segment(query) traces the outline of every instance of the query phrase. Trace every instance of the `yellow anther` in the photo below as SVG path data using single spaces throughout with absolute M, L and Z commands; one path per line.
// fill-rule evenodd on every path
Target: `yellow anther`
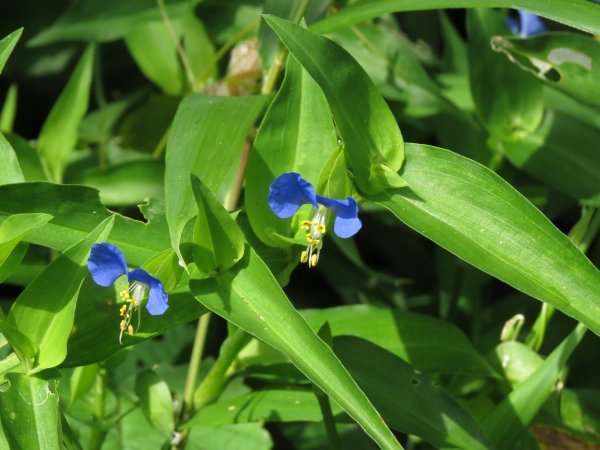
M 313 254 L 310 262 L 309 267 L 313 267 L 317 265 L 318 261 L 319 258 L 317 254 Z
M 302 263 L 306 263 L 308 260 L 308 253 L 306 250 L 301 253 L 300 262 Z
M 121 331 L 123 331 L 127 328 L 127 324 L 126 320 L 121 320 L 119 327 Z
M 128 291 L 126 290 L 122 290 L 119 295 L 124 300 L 129 300 L 130 296 Z
M 127 317 L 128 316 L 127 311 L 127 305 L 122 305 L 120 309 L 120 316 L 125 317 Z
M 323 224 L 317 224 L 316 227 L 316 229 L 319 233 L 324 234 L 326 231 L 326 226 Z
M 132 325 L 130 324 L 127 329 L 128 332 L 130 336 L 133 336 L 134 334 L 134 329 Z
M 301 223 L 301 227 L 306 230 L 308 230 L 310 228 L 311 224 L 311 222 L 307 220 L 306 220 Z

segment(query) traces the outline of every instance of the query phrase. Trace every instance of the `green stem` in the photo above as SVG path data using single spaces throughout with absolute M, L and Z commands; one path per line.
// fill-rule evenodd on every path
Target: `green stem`
M 102 72 L 101 45 L 96 45 L 95 58 L 93 69 L 94 81 L 93 85 L 95 97 L 99 107 L 101 107 L 107 104 L 103 81 L 102 80 Z
M 191 357 L 184 390 L 183 407 L 183 412 L 182 417 L 185 422 L 193 412 L 194 408 L 194 394 L 196 387 L 197 379 L 207 334 L 209 324 L 212 314 L 209 312 L 200 317 L 197 328 L 195 339 L 193 345 Z
M 324 392 L 317 387 L 313 385 L 313 390 L 318 400 L 327 434 L 330 449 L 335 450 L 341 450 L 341 445 L 334 419 L 329 398 Z
M 95 392 L 94 407 L 93 411 L 97 422 L 104 423 L 105 409 L 106 381 L 106 373 L 105 369 L 101 368 L 96 375 Z M 88 448 L 91 450 L 99 450 L 102 446 L 108 431 L 109 430 L 103 429 L 94 428 L 90 436 Z
M 170 34 L 182 64 L 184 68 L 190 89 L 193 89 L 196 84 L 196 82 L 194 74 L 186 54 L 182 46 L 179 38 L 173 27 L 172 23 L 169 17 L 163 0 L 157 0 L 158 7 L 159 7 L 162 18 Z
M 288 53 L 287 49 L 284 47 L 280 49 L 263 80 L 263 85 L 261 91 L 262 94 L 268 94 L 273 92 L 275 85 Z M 292 19 L 293 23 L 299 23 L 303 16 L 309 4 L 309 0 L 303 0 L 299 6 Z
M 158 143 L 152 154 L 152 158 L 156 159 L 160 158 L 166 148 L 168 138 L 170 129 L 170 126 L 165 132 Z
M 207 405 L 214 402 L 222 393 L 227 383 L 227 373 L 237 357 L 239 353 L 251 340 L 251 336 L 241 329 L 237 329 L 221 345 L 220 352 L 218 357 L 206 376 L 200 384 L 194 395 L 194 406 L 198 410 Z
M 594 239 L 600 228 L 600 209 L 588 207 L 583 207 L 580 219 L 571 230 L 568 235 L 572 242 L 584 253 L 586 252 Z M 525 341 L 528 346 L 537 351 L 542 345 L 547 326 L 555 311 L 555 307 L 543 302 L 541 310 L 530 332 Z

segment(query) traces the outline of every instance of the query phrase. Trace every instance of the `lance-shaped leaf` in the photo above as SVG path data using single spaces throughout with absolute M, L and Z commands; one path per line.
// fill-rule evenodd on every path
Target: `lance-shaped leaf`
M 190 173 L 198 176 L 210 191 L 217 192 L 226 176 L 236 164 L 250 129 L 269 100 L 268 96 L 222 97 L 193 94 L 186 97 L 180 104 L 172 126 L 166 152 L 165 191 L 167 218 L 172 245 L 182 262 L 183 260 L 179 247 L 184 226 L 197 212 L 189 177 Z
M 0 132 L 0 185 L 6 184 L 23 182 L 24 178 L 16 155 L 14 150 L 10 144 Z
M 554 0 L 550 2 L 542 2 L 538 0 L 361 0 L 352 3 L 338 12 L 315 24 L 311 29 L 321 33 L 344 27 L 392 12 L 412 11 L 448 8 L 514 8 L 524 10 L 593 34 L 600 34 L 600 6 L 589 0 Z
M 287 172 L 299 172 L 309 183 L 316 184 L 325 163 L 337 146 L 337 137 L 328 104 L 320 88 L 292 55 L 288 59 L 285 76 L 281 87 L 261 123 L 249 160 L 246 177 L 245 202 L 246 209 L 251 226 L 258 237 L 267 244 L 288 247 L 290 244 L 274 237 L 274 233 L 287 237 L 291 235 L 292 219 L 284 220 L 274 214 L 267 202 L 270 184 L 281 174 Z
M 145 417 L 153 426 L 157 430 L 167 438 L 171 436 L 175 428 L 175 422 L 173 406 L 173 399 L 167 383 L 161 379 L 159 375 L 152 371 L 148 370 L 139 373 L 136 379 L 135 390 L 140 402 L 140 406 Z
M 576 33 L 563 32 L 543 33 L 543 34 L 526 39 L 503 36 L 498 36 L 492 39 L 492 48 L 496 51 L 505 54 L 509 60 L 553 86 L 575 97 L 582 102 L 600 106 L 600 87 L 598 81 L 600 77 L 600 43 L 592 37 Z
M 329 347 L 319 338 L 302 317 L 294 308 L 265 264 L 251 248 L 247 246 L 244 258 L 234 267 L 214 278 L 206 279 L 192 279 L 190 283 L 191 291 L 201 303 L 219 315 L 262 340 L 283 353 L 314 383 L 325 392 L 351 416 L 355 419 L 379 446 L 384 449 L 397 449 L 402 448 L 383 420 Z
M 597 334 L 600 334 L 600 304 L 597 299 L 600 288 L 600 273 L 566 236 L 557 229 L 545 216 L 517 191 L 493 172 L 473 161 L 448 151 L 430 146 L 407 144 L 407 163 L 401 174 L 411 186 L 370 199 L 378 202 L 409 226 L 471 264 L 533 297 L 553 305 L 566 314 L 582 322 Z
M 195 224 L 192 250 L 196 266 L 205 273 L 226 270 L 242 258 L 245 244 L 244 236 L 233 219 L 198 177 L 191 175 L 192 188 L 197 201 L 198 213 Z
M 10 384 L 9 389 L 0 395 L 0 417 L 5 435 L 11 448 L 28 449 L 55 449 L 62 448 L 62 435 L 58 393 L 57 392 L 57 379 L 47 379 L 15 373 L 5 375 Z
M 105 208 L 99 200 L 98 191 L 84 186 L 60 185 L 48 183 L 23 183 L 0 186 L 0 218 L 16 214 L 43 213 L 54 216 L 52 221 L 30 232 L 24 237 L 25 241 L 63 251 L 82 239 L 107 217 L 115 216 L 115 225 L 111 233 L 110 241 L 121 249 L 129 262 L 133 265 L 141 265 L 158 253 L 169 247 L 168 233 L 160 202 L 152 200 L 141 208 L 149 223 L 138 221 L 119 215 L 115 215 Z
M 52 216 L 48 214 L 17 214 L 8 217 L 0 223 L 0 267 L 4 264 L 14 249 L 20 241 L 28 232 L 45 224 L 51 220 Z
M 364 70 L 348 52 L 332 41 L 279 18 L 266 15 L 265 19 L 291 53 L 321 88 L 331 108 L 333 116 L 343 143 L 348 163 L 352 170 L 357 184 L 362 191 L 369 193 L 376 193 L 389 187 L 398 187 L 406 185 L 396 172 L 401 166 L 404 158 L 403 139 L 395 119 L 389 108 Z
M 409 365 L 391 353 L 365 340 L 350 336 L 341 336 L 334 339 L 334 350 L 362 388 L 369 396 L 393 429 L 407 433 L 418 435 L 438 448 L 459 448 L 470 450 L 491 448 L 490 442 L 473 418 L 445 391 L 434 383 L 432 378 L 416 371 Z M 388 388 L 394 386 L 393 392 Z
M 46 267 L 25 289 L 17 298 L 6 320 L 31 340 L 38 352 L 34 366 L 28 372 L 33 373 L 58 365 L 65 359 L 67 352 L 67 341 L 73 325 L 76 303 L 80 287 L 88 271 L 86 263 L 92 243 L 106 240 L 115 219 L 111 216 L 98 225 L 92 232 L 81 241 L 68 249 L 60 256 Z
M 491 134 L 501 138 L 514 139 L 533 132 L 541 122 L 544 110 L 542 83 L 526 72 L 520 70 L 513 64 L 492 50 L 490 43 L 492 36 L 509 33 L 508 28 L 500 14 L 492 10 L 468 10 L 467 27 L 469 35 L 468 49 L 469 65 L 469 78 L 471 91 L 477 112 Z
M 87 110 L 92 78 L 92 72 L 94 57 L 94 46 L 90 45 L 83 54 L 68 83 L 54 105 L 42 127 L 38 142 L 38 151 L 44 168 L 49 179 L 56 182 L 62 181 L 64 169 L 68 162 L 69 156 L 77 141 L 78 126 Z
M 5 37 L 0 41 L 0 74 L 4 66 L 9 57 L 17 43 L 22 33 L 23 28 L 19 28 Z
M 504 154 L 511 163 L 545 183 L 549 186 L 568 194 L 586 204 L 600 206 L 600 152 L 597 144 L 600 140 L 600 129 L 589 125 L 566 114 L 548 110 L 540 127 L 533 133 L 518 141 L 502 143 Z

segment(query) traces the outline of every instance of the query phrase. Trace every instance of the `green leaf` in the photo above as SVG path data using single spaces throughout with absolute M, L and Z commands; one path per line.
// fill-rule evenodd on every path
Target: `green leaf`
M 33 342 L 16 328 L 12 325 L 4 320 L 0 320 L 0 331 L 4 337 L 11 345 L 21 361 L 24 370 L 26 370 L 34 364 L 34 360 L 38 352 L 38 350 Z
M 313 330 L 319 329 L 324 323 L 329 323 L 333 336 L 349 335 L 359 337 L 380 346 L 404 360 L 420 371 L 428 373 L 468 373 L 492 376 L 493 371 L 460 330 L 450 323 L 425 315 L 380 308 L 366 305 L 356 305 L 322 309 L 305 310 L 301 312 Z
M 385 449 L 402 448 L 369 401 L 355 383 L 328 346 L 315 334 L 291 304 L 266 266 L 251 248 L 247 248 L 243 259 L 232 269 L 214 278 L 199 280 L 193 278 L 190 282 L 190 289 L 199 301 L 214 312 L 282 352 L 314 383 L 329 395 L 354 418 L 380 447 Z
M 573 96 L 582 102 L 598 106 L 600 102 L 600 88 L 597 81 L 600 77 L 600 43 L 593 37 L 571 32 L 552 32 L 526 39 L 521 39 L 504 36 L 496 36 L 491 42 L 493 49 L 506 55 L 510 61 L 549 84 Z
M 309 24 L 313 23 L 316 19 L 321 18 L 325 12 L 330 2 L 329 0 L 310 0 L 306 3 L 301 0 L 266 0 L 263 7 L 262 14 L 269 14 L 289 20 L 296 23 L 302 19 Z M 280 50 L 279 42 L 276 35 L 265 23 L 261 21 L 258 34 L 258 47 L 261 64 L 266 73 Z
M 14 249 L 17 245 L 27 233 L 48 223 L 53 217 L 48 214 L 18 214 L 7 217 L 0 224 L 0 267 L 4 264 Z
M 143 306 L 140 310 L 141 318 L 140 327 L 132 337 L 125 333 L 122 338 L 123 345 L 119 344 L 119 312 L 120 304 L 116 303 L 115 299 L 119 298 L 117 288 L 102 288 L 94 283 L 90 278 L 86 278 L 80 291 L 80 297 L 83 301 L 78 302 L 75 317 L 74 328 L 67 344 L 67 357 L 60 367 L 71 367 L 85 365 L 102 361 L 126 347 L 138 344 L 154 337 L 176 326 L 195 320 L 208 311 L 188 292 L 186 279 L 181 282 L 186 285 L 184 289 L 181 285 L 173 291 L 168 291 L 169 299 L 169 307 L 163 315 L 157 316 L 149 315 Z
M 289 237 L 296 231 L 292 227 L 292 219 L 285 220 L 278 217 L 273 213 L 268 204 L 269 185 L 281 174 L 287 172 L 298 172 L 308 181 L 315 185 L 328 158 L 337 147 L 337 138 L 329 107 L 323 94 L 319 87 L 301 67 L 294 57 L 289 56 L 285 76 L 281 87 L 262 121 L 249 159 L 246 177 L 245 204 L 249 221 L 256 235 L 266 244 L 289 248 L 289 244 L 275 237 L 274 234 Z
M 140 402 L 140 406 L 147 420 L 166 438 L 170 437 L 175 428 L 175 424 L 173 406 L 173 399 L 168 385 L 159 375 L 152 371 L 148 370 L 139 373 L 136 379 L 135 390 Z
M 68 163 L 69 156 L 77 141 L 77 134 L 79 125 L 88 108 L 88 102 L 92 79 L 92 72 L 95 46 L 90 45 L 83 54 L 68 83 L 54 105 L 42 127 L 38 142 L 38 150 L 42 163 L 49 178 L 56 182 L 61 182 L 65 167 Z
M 266 15 L 264 18 L 291 53 L 322 89 L 329 104 L 345 149 L 346 161 L 353 171 L 357 185 L 362 191 L 373 194 L 391 186 L 397 187 L 405 185 L 396 173 L 402 164 L 404 157 L 402 136 L 395 119 L 387 105 L 366 73 L 348 52 L 332 41 L 279 18 Z
M 361 338 L 381 347 L 405 361 L 418 370 L 425 373 L 460 373 L 492 376 L 494 372 L 486 361 L 478 353 L 462 332 L 450 323 L 425 315 L 380 308 L 367 305 L 355 305 L 330 308 L 301 310 L 301 313 L 313 330 L 318 330 L 325 322 L 330 325 L 333 336 L 349 335 Z M 284 362 L 284 358 L 272 355 L 259 343 L 246 348 L 239 356 L 243 365 L 266 364 Z
M 166 152 L 165 195 L 167 206 L 167 217 L 172 246 L 183 261 L 179 247 L 184 226 L 197 212 L 189 177 L 190 173 L 196 175 L 211 192 L 217 193 L 224 180 L 240 156 L 249 130 L 269 100 L 267 96 L 223 97 L 209 96 L 198 94 L 191 94 L 182 101 L 177 111 L 171 130 Z
M 196 265 L 201 271 L 208 274 L 223 271 L 231 267 L 241 259 L 244 253 L 245 238 L 234 220 L 218 201 L 209 189 L 196 176 L 192 175 L 191 180 L 192 188 L 197 202 L 198 212 L 194 229 L 194 233 L 192 251 Z
M 260 422 L 288 422 L 311 421 L 318 422 L 323 420 L 316 396 L 311 389 L 275 389 L 257 390 L 241 396 L 220 401 L 204 407 L 181 427 L 185 428 L 208 427 L 237 423 Z M 342 409 L 338 407 L 335 413 L 342 413 Z
M 456 447 L 470 450 L 491 448 L 489 441 L 472 417 L 427 375 L 421 374 L 394 355 L 375 345 L 359 338 L 347 336 L 334 338 L 334 350 L 392 428 L 399 431 L 420 436 L 438 448 L 445 447 Z M 393 385 L 393 393 L 389 390 Z
M 429 146 L 413 144 L 406 146 L 408 162 L 401 174 L 411 188 L 369 198 L 385 207 L 406 224 L 469 263 L 533 297 L 548 303 L 585 324 L 596 333 L 600 335 L 600 306 L 595 299 L 600 288 L 600 273 L 566 236 L 559 231 L 545 216 L 507 183 L 490 170 L 466 158 L 445 150 Z
M 90 365 L 80 366 L 75 368 L 72 373 L 69 381 L 70 385 L 70 391 L 69 406 L 79 399 L 84 397 L 87 392 L 91 389 L 95 382 L 100 368 L 99 364 L 92 364 Z
M 71 247 L 46 267 L 25 289 L 17 298 L 6 320 L 32 341 L 38 351 L 34 367 L 28 368 L 30 374 L 58 365 L 65 359 L 67 352 L 67 341 L 72 329 L 77 298 L 81 284 L 88 271 L 86 263 L 92 243 L 106 240 L 115 219 L 111 217 L 104 220 L 84 239 Z M 41 298 L 45 308 L 39 308 Z
M 542 119 L 544 111 L 542 84 L 531 75 L 521 70 L 492 50 L 489 39 L 498 34 L 507 34 L 509 30 L 500 14 L 492 10 L 477 9 L 468 11 L 467 17 L 469 70 L 469 78 L 471 91 L 478 115 L 492 135 L 510 140 L 520 138 L 536 130 Z
M 54 450 L 62 447 L 62 435 L 59 402 L 56 379 L 46 379 L 14 373 L 10 373 L 5 376 L 10 381 L 10 387 L 7 391 L 0 394 L 0 417 L 5 435 L 11 448 L 22 449 Z
M 4 103 L 0 112 L 0 132 L 10 132 L 13 130 L 14 122 L 16 114 L 17 106 L 17 96 L 18 90 L 16 84 L 11 84 L 7 92 L 6 97 Z
M 4 136 L 12 147 L 16 156 L 25 181 L 46 181 L 47 179 L 43 171 L 37 151 L 31 146 L 29 142 L 20 136 L 12 133 L 8 133 Z
M 12 147 L 0 132 L 0 185 L 14 183 L 19 183 L 25 181 L 16 155 Z
M 33 230 L 25 236 L 25 241 L 63 251 L 82 239 L 106 218 L 114 215 L 99 202 L 98 191 L 82 186 L 57 185 L 49 183 L 26 183 L 0 186 L 0 218 L 16 214 L 29 213 L 41 213 L 50 214 L 54 217 L 52 221 L 38 229 Z M 140 265 L 169 247 L 166 224 L 163 219 L 149 217 L 149 224 L 137 221 L 115 214 L 115 223 L 109 240 L 119 247 L 125 255 L 129 264 Z M 150 206 L 156 204 L 151 201 Z
M 555 386 L 556 382 L 568 359 L 581 340 L 585 333 L 586 329 L 582 324 L 579 324 L 531 375 L 505 398 L 484 421 L 482 425 L 498 449 L 512 448 L 521 435 L 527 428 L 547 399 Z
M 520 384 L 528 378 L 539 366 L 543 362 L 543 358 L 536 352 L 521 342 L 515 341 L 509 341 L 499 344 L 494 350 L 497 368 L 503 373 L 510 385 L 514 387 Z
M 533 134 L 529 135 L 518 141 L 502 143 L 504 153 L 509 161 L 517 167 L 532 175 L 549 186 L 568 194 L 586 204 L 600 206 L 600 160 L 596 143 L 600 138 L 599 128 L 590 126 L 568 115 L 548 110 L 541 125 Z
M 135 205 L 141 203 L 148 198 L 162 198 L 164 194 L 163 180 L 164 172 L 164 165 L 161 161 L 151 160 L 139 160 L 112 165 L 106 168 L 90 168 L 79 172 L 73 177 L 68 177 L 67 182 L 74 184 L 84 184 L 100 191 L 100 198 L 103 204 L 113 206 Z
M 449 8 L 493 8 L 497 7 L 521 9 L 593 34 L 600 34 L 600 8 L 593 2 L 585 0 L 554 0 L 550 2 L 541 2 L 537 0 L 359 0 L 312 26 L 311 29 L 321 33 L 344 27 L 389 13 Z
M 103 42 L 115 40 L 126 36 L 129 31 L 137 25 L 162 19 L 160 11 L 155 0 L 128 0 L 126 4 L 119 0 L 108 0 L 101 2 L 94 0 L 84 0 L 71 5 L 66 10 L 52 26 L 45 28 L 27 43 L 33 46 L 41 46 L 56 42 L 74 40 L 82 40 L 92 42 Z M 197 4 L 198 0 L 169 0 L 165 2 L 168 14 L 171 19 L 188 12 Z
M 238 424 L 234 425 L 228 425 L 211 428 L 198 428 L 192 429 L 186 447 L 192 450 L 236 450 L 240 449 L 249 450 L 270 450 L 274 448 L 274 444 L 268 431 L 263 428 L 262 424 Z
M 0 41 L 0 75 L 9 57 L 17 43 L 22 33 L 23 28 L 19 28 L 5 37 Z
M 168 27 L 163 21 L 144 23 L 132 28 L 125 37 L 125 42 L 130 52 L 144 75 L 160 87 L 167 95 L 180 95 L 183 91 L 185 80 L 185 75 L 178 56 L 176 47 Z

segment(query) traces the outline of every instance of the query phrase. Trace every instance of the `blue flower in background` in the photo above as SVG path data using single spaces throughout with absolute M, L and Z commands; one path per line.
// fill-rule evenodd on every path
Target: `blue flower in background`
M 120 334 L 119 341 L 121 342 L 122 334 L 126 329 L 131 336 L 134 332 L 131 320 L 133 311 L 139 307 L 143 299 L 148 296 L 146 308 L 151 315 L 162 315 L 168 307 L 168 297 L 161 282 L 143 269 L 139 268 L 129 271 L 123 254 L 117 247 L 107 243 L 93 244 L 88 262 L 88 268 L 95 283 L 103 287 L 112 286 L 119 277 L 127 275 L 130 285 L 129 289 L 120 292 L 121 299 L 126 303 L 121 306 L 120 313 L 122 319 L 120 325 Z M 138 328 L 140 316 L 138 310 Z
M 522 38 L 533 36 L 545 32 L 546 28 L 542 20 L 537 15 L 520 10 L 518 10 L 519 18 L 518 20 L 514 18 L 510 17 L 505 20 L 512 33 Z
M 348 238 L 356 234 L 363 225 L 358 217 L 358 205 L 352 197 L 345 199 L 334 199 L 316 194 L 314 187 L 297 173 L 291 172 L 280 175 L 270 186 L 268 200 L 270 207 L 279 218 L 291 218 L 303 204 L 311 204 L 315 211 L 311 220 L 302 222 L 302 226 L 307 232 L 306 236 L 308 244 L 307 249 L 301 254 L 301 262 L 306 263 L 311 267 L 317 264 L 322 246 L 322 238 L 326 231 L 327 208 L 334 212 L 336 217 L 334 223 L 334 233 L 341 238 Z

